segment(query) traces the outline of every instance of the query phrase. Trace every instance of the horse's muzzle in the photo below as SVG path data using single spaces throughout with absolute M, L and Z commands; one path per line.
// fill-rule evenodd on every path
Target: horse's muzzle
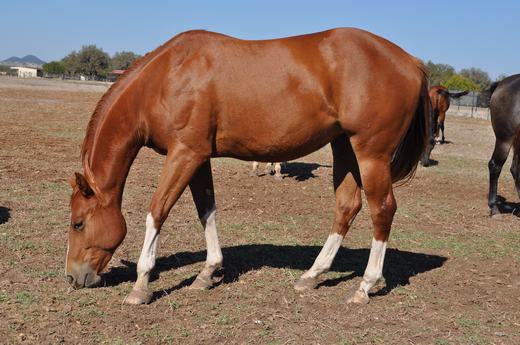
M 77 265 L 76 268 L 66 273 L 66 280 L 74 289 L 78 289 L 86 287 L 94 287 L 98 285 L 101 281 L 101 277 L 87 265 L 83 265 L 79 267 Z

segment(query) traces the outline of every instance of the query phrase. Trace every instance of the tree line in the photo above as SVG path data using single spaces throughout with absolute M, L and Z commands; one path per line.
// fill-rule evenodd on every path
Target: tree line
M 75 77 L 82 75 L 90 79 L 106 79 L 111 70 L 126 70 L 136 60 L 141 56 L 129 51 L 125 51 L 117 52 L 111 57 L 100 48 L 95 45 L 87 45 L 82 47 L 79 51 L 73 51 L 62 59 L 58 61 L 54 61 L 44 64 L 42 68 L 45 73 L 49 75 Z M 488 73 L 479 68 L 474 67 L 462 69 L 457 73 L 454 67 L 448 64 L 442 64 L 429 61 L 425 63 L 429 79 L 430 85 L 441 85 L 453 90 L 457 90 L 482 91 L 488 89 L 492 82 Z M 500 75 L 497 80 L 503 79 L 506 76 Z
M 429 79 L 430 86 L 437 85 L 441 85 L 453 90 L 466 90 L 480 92 L 489 89 L 492 82 L 493 82 L 488 73 L 479 68 L 474 67 L 461 69 L 458 73 L 453 66 L 446 64 L 437 64 L 429 61 L 425 64 Z M 504 79 L 506 75 L 501 75 L 495 80 L 498 81 Z
M 130 51 L 126 51 L 116 52 L 112 57 L 101 49 L 94 45 L 87 45 L 82 47 L 79 51 L 73 51 L 62 59 L 58 61 L 53 61 L 43 64 L 42 68 L 45 73 L 49 75 L 60 76 L 75 77 L 82 75 L 88 78 L 97 80 L 106 79 L 111 70 L 126 70 L 133 62 L 141 57 L 141 56 Z

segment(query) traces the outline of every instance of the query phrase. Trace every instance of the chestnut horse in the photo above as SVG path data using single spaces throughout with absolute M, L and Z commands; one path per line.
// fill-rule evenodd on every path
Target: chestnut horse
M 465 91 L 457 93 L 450 93 L 446 87 L 440 86 L 432 86 L 429 91 L 429 95 L 431 100 L 434 114 L 434 119 L 436 119 L 435 136 L 438 137 L 440 129 L 442 132 L 442 138 L 440 142 L 443 144 L 445 143 L 444 126 L 445 119 L 447 110 L 449 109 L 450 103 L 450 98 L 458 98 L 466 95 L 469 91 Z
M 498 83 L 492 83 L 490 90 L 491 94 L 490 107 L 491 120 L 496 139 L 493 154 L 488 164 L 490 181 L 489 188 L 488 203 L 492 216 L 501 213 L 498 206 L 497 193 L 498 179 L 500 175 L 502 168 L 509 154 L 511 147 L 513 147 L 513 159 L 510 171 L 515 182 L 516 190 L 520 198 L 520 89 L 520 73 L 504 79 Z
M 350 298 L 350 302 L 368 303 L 368 290 L 381 278 L 386 247 L 396 206 L 391 183 L 411 177 L 429 138 L 431 122 L 426 74 L 420 62 L 389 41 L 364 31 L 346 28 L 287 38 L 259 41 L 246 41 L 215 33 L 200 31 L 182 33 L 136 62 L 110 89 L 99 102 L 89 122 L 82 148 L 84 175 L 76 173 L 72 181 L 71 212 L 66 269 L 67 279 L 74 288 L 94 286 L 100 281 L 100 274 L 125 236 L 127 229 L 121 210 L 123 189 L 131 165 L 141 147 L 146 146 L 167 156 L 146 217 L 146 234 L 137 267 L 138 276 L 133 290 L 125 300 L 129 304 L 149 303 L 152 295 L 147 283 L 155 262 L 160 230 L 170 210 L 188 185 L 205 232 L 207 251 L 206 264 L 190 287 L 207 288 L 212 286 L 212 274 L 222 265 L 223 259 L 216 231 L 216 211 L 210 158 L 227 156 L 252 161 L 284 161 L 298 158 L 331 143 L 333 156 L 333 179 L 336 207 L 332 230 L 314 264 L 294 286 L 299 290 L 315 288 L 319 274 L 328 270 L 354 218 L 361 207 L 361 187 L 365 193 L 372 217 L 374 232 L 368 264 L 360 286 Z

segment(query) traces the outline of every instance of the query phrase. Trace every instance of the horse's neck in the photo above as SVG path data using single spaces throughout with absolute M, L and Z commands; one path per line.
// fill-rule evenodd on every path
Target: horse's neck
M 137 118 L 131 114 L 125 113 L 125 117 L 119 117 L 115 114 L 107 114 L 107 118 L 103 120 L 94 139 L 89 156 L 90 166 L 96 183 L 98 187 L 105 196 L 121 205 L 123 191 L 127 176 L 131 166 L 139 150 L 142 146 L 138 136 L 139 131 Z

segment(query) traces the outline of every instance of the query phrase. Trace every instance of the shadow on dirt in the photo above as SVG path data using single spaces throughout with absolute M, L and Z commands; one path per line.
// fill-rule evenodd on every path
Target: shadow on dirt
M 8 222 L 10 218 L 10 213 L 11 209 L 6 207 L 0 206 L 0 225 Z
M 333 166 L 329 165 L 323 165 L 315 163 L 295 162 L 286 162 L 282 167 L 281 173 L 284 174 L 284 178 L 293 178 L 298 181 L 305 181 L 311 178 L 318 177 L 314 173 L 314 171 L 321 167 L 330 168 Z
M 520 203 L 516 202 L 508 202 L 505 198 L 501 196 L 497 196 L 497 206 L 499 210 L 500 214 L 511 214 L 520 217 Z
M 238 281 L 242 274 L 265 267 L 305 270 L 310 267 L 321 249 L 321 246 L 293 246 L 261 244 L 222 248 L 225 262 L 225 269 L 216 275 L 221 277 L 220 285 Z M 386 295 L 397 286 L 408 285 L 412 276 L 441 267 L 448 258 L 440 256 L 388 249 L 386 254 L 384 272 L 386 286 L 373 294 L 376 295 Z M 334 286 L 344 281 L 363 275 L 369 257 L 369 249 L 356 249 L 340 248 L 330 271 L 350 274 L 337 278 L 323 281 L 319 286 Z M 158 279 L 161 272 L 169 271 L 184 266 L 205 261 L 206 257 L 206 250 L 196 252 L 182 252 L 166 257 L 158 258 L 150 281 Z M 105 282 L 104 286 L 115 286 L 127 281 L 136 281 L 136 266 L 134 262 L 122 261 L 123 266 L 114 267 L 103 276 Z M 190 285 L 194 280 L 198 272 L 194 272 L 193 276 L 164 291 L 156 292 L 153 299 L 158 299 L 164 295 Z
M 428 162 L 427 160 L 426 164 L 421 163 L 422 166 L 425 167 L 431 167 L 436 166 L 440 163 L 436 160 L 432 159 L 428 159 Z

